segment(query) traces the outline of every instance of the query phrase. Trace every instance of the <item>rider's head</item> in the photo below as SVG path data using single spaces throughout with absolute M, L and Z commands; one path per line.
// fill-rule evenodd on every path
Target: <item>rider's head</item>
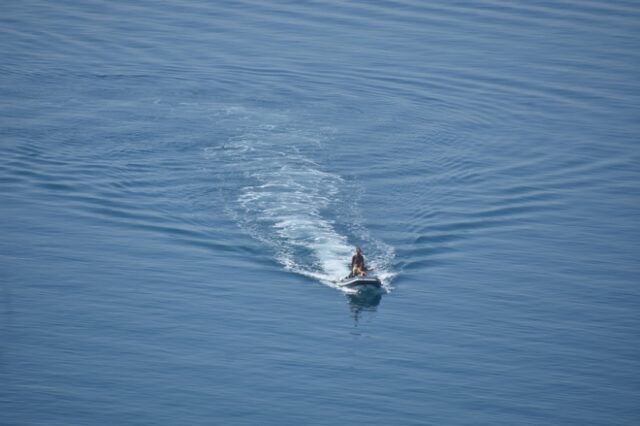
M 360 254 L 361 252 L 361 251 L 360 247 L 356 247 L 356 253 Z

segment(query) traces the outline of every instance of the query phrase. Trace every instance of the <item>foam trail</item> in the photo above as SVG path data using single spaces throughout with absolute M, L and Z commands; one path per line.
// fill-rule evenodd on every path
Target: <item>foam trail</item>
M 318 170 L 306 167 L 302 159 L 298 158 L 299 166 L 288 164 L 269 170 L 253 171 L 252 176 L 260 183 L 244 187 L 241 191 L 238 201 L 245 214 L 244 220 L 252 228 L 254 236 L 265 242 L 276 246 L 278 259 L 287 269 L 328 282 L 334 281 L 348 272 L 345 263 L 351 250 L 346 237 L 338 234 L 335 230 L 331 221 L 322 217 L 321 210 L 329 207 L 332 198 L 337 192 L 336 184 L 339 178 Z M 254 227 L 259 223 L 266 227 Z M 299 263 L 304 259 L 306 264 Z
M 374 240 L 363 230 L 350 237 L 338 231 L 337 222 L 340 213 L 350 208 L 353 197 L 343 192 L 347 186 L 342 178 L 325 170 L 312 159 L 314 150 L 322 152 L 321 138 L 308 132 L 292 127 L 285 117 L 276 116 L 272 123 L 264 124 L 258 115 L 242 110 L 234 109 L 227 112 L 223 118 L 238 116 L 235 124 L 241 123 L 244 127 L 241 134 L 230 136 L 223 145 L 206 149 L 206 157 L 216 162 L 217 170 L 223 184 L 226 207 L 240 226 L 257 239 L 274 250 L 276 258 L 286 269 L 316 279 L 335 288 L 335 281 L 348 274 L 348 265 L 354 244 L 350 244 L 350 239 L 364 245 L 369 251 L 368 260 L 376 269 L 383 282 L 388 283 L 392 276 L 387 266 L 393 257 L 393 250 L 382 242 Z M 340 229 L 359 229 L 356 224 L 340 223 Z

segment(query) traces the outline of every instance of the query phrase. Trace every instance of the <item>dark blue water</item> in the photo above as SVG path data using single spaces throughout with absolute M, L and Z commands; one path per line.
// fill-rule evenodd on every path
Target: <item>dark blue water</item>
M 3 3 L 0 26 L 0 425 L 354 425 L 632 425 L 640 422 L 640 8 L 636 1 L 248 1 L 27 1 Z M 336 287 L 357 244 L 383 281 L 381 291 L 345 292 Z

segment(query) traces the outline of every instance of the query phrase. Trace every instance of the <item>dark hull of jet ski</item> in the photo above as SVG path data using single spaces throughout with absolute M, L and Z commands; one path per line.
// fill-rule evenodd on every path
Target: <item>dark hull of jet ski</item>
M 362 277 L 358 276 L 359 277 L 348 277 L 338 282 L 341 287 L 353 288 L 357 288 L 366 286 L 380 288 L 382 284 L 380 280 L 376 277 L 370 276 L 366 276 Z

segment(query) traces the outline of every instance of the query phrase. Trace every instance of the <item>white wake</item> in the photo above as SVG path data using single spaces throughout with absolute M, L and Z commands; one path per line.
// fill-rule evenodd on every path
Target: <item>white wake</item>
M 244 230 L 273 250 L 277 260 L 286 269 L 315 279 L 327 285 L 336 286 L 335 282 L 349 273 L 348 266 L 355 244 L 362 245 L 369 263 L 373 266 L 387 288 L 392 276 L 389 265 L 393 257 L 393 250 L 387 245 L 374 239 L 361 227 L 354 223 L 337 223 L 343 212 L 353 207 L 353 195 L 344 192 L 348 186 L 340 176 L 330 173 L 309 156 L 321 154 L 323 148 L 321 138 L 302 130 L 292 127 L 286 118 L 278 116 L 266 125 L 257 115 L 241 109 L 235 109 L 225 115 L 225 120 L 237 114 L 241 132 L 230 136 L 221 144 L 204 150 L 207 159 L 215 162 L 216 170 L 223 188 L 227 210 Z

